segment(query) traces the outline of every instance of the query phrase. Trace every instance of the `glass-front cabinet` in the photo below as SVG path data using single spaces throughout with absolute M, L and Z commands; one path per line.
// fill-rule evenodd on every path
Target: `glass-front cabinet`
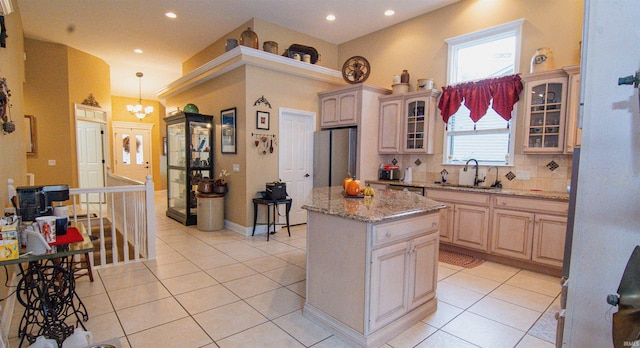
M 166 215 L 186 225 L 193 225 L 197 223 L 197 203 L 196 196 L 198 183 L 201 178 L 213 178 L 213 137 L 214 121 L 213 116 L 182 112 L 176 115 L 170 116 L 164 119 L 167 125 L 167 190 L 168 206 Z
M 413 99 L 407 101 L 406 106 L 406 123 L 407 127 L 406 134 L 406 140 L 405 149 L 408 151 L 416 149 L 424 149 L 425 133 L 425 108 L 426 100 L 422 99 Z
M 379 130 L 378 137 L 379 143 L 378 154 L 404 153 L 434 154 L 434 149 L 436 124 L 438 119 L 436 101 L 441 92 L 433 89 L 379 96 Z
M 567 76 L 552 78 L 542 74 L 543 79 L 527 80 L 526 99 L 526 108 L 525 135 L 523 145 L 523 152 L 528 153 L 562 153 L 564 149 L 565 123 L 567 86 Z

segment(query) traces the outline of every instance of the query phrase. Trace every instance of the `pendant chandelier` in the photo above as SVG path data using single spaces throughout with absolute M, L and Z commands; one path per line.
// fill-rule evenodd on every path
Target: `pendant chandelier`
M 137 105 L 127 105 L 127 110 L 131 113 L 135 115 L 140 120 L 144 118 L 153 111 L 153 107 L 149 106 L 143 107 L 141 97 L 141 79 L 143 75 L 143 73 L 141 72 L 137 72 L 136 75 L 139 79 L 139 101 Z

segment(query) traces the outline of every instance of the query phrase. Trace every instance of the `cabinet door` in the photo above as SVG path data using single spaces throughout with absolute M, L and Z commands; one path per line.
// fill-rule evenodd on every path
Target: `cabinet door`
M 346 126 L 357 125 L 359 109 L 358 111 L 358 91 L 352 91 L 340 95 L 339 98 L 338 119 L 338 123 L 342 126 Z
M 499 209 L 494 209 L 493 213 L 491 243 L 491 252 L 503 255 L 527 260 L 531 260 L 531 254 L 533 234 L 534 214 L 532 213 L 514 211 Z
M 439 201 L 447 206 L 445 208 L 440 210 L 440 217 L 439 221 L 440 229 L 439 228 L 440 236 L 440 241 L 447 242 L 452 242 L 453 231 L 454 221 L 454 204 L 452 203 Z
M 409 242 L 404 242 L 373 250 L 372 252 L 371 277 L 370 282 L 371 291 L 370 304 L 370 330 L 372 331 L 390 322 L 406 313 L 407 309 L 407 289 L 408 283 L 407 274 L 408 252 Z
M 437 271 L 436 273 L 438 258 L 438 233 L 431 233 L 431 234 L 417 238 L 411 241 L 409 263 L 409 284 L 408 288 L 409 292 L 408 297 L 409 302 L 408 307 L 408 311 L 426 302 L 434 297 L 437 283 Z
M 535 221 L 533 244 L 533 251 L 532 260 L 541 263 L 553 266 L 562 267 L 563 261 L 567 219 L 566 217 L 540 214 L 536 214 Z
M 568 98 L 566 127 L 565 144 L 565 153 L 572 154 L 575 147 L 581 147 L 581 141 L 582 129 L 578 127 L 579 91 L 580 93 L 580 73 L 577 74 L 573 74 L 569 76 Z
M 525 134 L 523 148 L 523 152 L 528 153 L 562 153 L 564 149 L 565 115 L 567 86 L 567 77 L 559 77 L 536 81 L 528 82 L 526 91 L 527 100 Z
M 379 153 L 400 153 L 400 148 L 402 124 L 402 100 L 389 100 L 380 103 L 379 122 L 379 136 L 378 149 Z
M 460 204 L 456 204 L 454 210 L 454 224 L 453 243 L 463 246 L 484 251 L 488 251 L 488 231 L 489 209 L 484 207 L 479 207 Z
M 328 127 L 337 126 L 339 122 L 338 109 L 338 96 L 336 95 L 324 97 L 320 100 L 321 105 L 321 127 Z

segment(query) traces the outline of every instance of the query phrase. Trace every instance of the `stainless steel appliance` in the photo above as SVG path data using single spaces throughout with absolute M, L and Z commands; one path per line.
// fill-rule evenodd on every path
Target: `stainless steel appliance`
M 400 180 L 401 178 L 401 172 L 398 166 L 389 166 L 385 165 L 380 168 L 378 172 L 379 173 L 378 178 L 380 180 Z
M 340 128 L 318 131 L 314 133 L 314 153 L 313 186 L 317 187 L 342 185 L 343 179 L 349 175 L 353 176 L 357 176 L 356 168 L 357 128 Z
M 35 217 L 51 215 L 53 214 L 53 208 L 52 203 L 65 201 L 69 199 L 69 189 L 68 185 L 49 185 L 47 186 L 29 186 L 19 187 L 16 189 L 18 198 L 18 211 L 22 221 L 35 221 Z

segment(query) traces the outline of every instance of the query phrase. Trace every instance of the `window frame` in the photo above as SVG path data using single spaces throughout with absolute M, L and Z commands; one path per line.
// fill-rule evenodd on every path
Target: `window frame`
M 457 68 L 457 51 L 469 47 L 511 36 L 515 36 L 516 42 L 514 62 L 514 73 L 520 72 L 520 62 L 522 42 L 522 26 L 524 18 L 481 30 L 451 38 L 445 40 L 448 46 L 447 69 L 447 85 L 462 83 L 452 81 L 456 74 Z M 505 161 L 497 162 L 481 161 L 481 165 L 502 166 L 514 166 L 514 161 L 517 115 L 517 102 L 512 112 L 512 116 L 509 127 L 509 146 L 508 153 L 505 157 Z M 496 134 L 505 132 L 496 132 L 496 130 L 485 130 L 465 131 L 451 132 L 445 126 L 443 141 L 443 165 L 464 165 L 464 162 L 449 162 L 449 157 L 451 142 L 449 137 L 453 133 L 460 135 L 479 134 Z

